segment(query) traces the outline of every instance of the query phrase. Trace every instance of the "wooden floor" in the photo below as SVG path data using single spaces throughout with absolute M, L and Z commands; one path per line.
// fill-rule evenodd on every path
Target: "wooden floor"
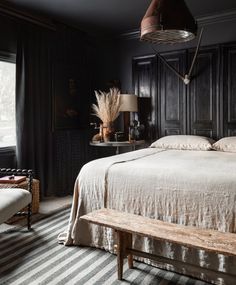
M 69 196 L 61 197 L 51 197 L 47 198 L 40 202 L 39 213 L 44 214 L 50 213 L 51 211 L 55 211 L 61 208 L 63 208 L 72 204 L 72 200 L 73 198 L 70 194 Z

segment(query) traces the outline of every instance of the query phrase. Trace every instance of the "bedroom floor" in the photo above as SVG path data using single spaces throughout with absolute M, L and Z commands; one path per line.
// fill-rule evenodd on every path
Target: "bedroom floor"
M 81 248 L 78 253 L 78 249 L 71 247 L 63 247 L 54 242 L 58 233 L 53 230 L 54 238 L 46 237 L 53 241 L 53 248 L 49 243 L 47 248 L 47 241 L 40 231 L 40 223 L 47 223 L 47 219 L 36 222 L 34 234 L 36 234 L 35 243 L 42 242 L 41 251 L 52 252 L 52 256 L 57 250 L 60 254 L 61 250 L 63 255 L 67 254 L 72 255 L 66 251 L 74 250 L 73 254 L 79 254 L 78 259 L 80 262 L 76 262 L 76 270 L 70 273 L 73 277 L 76 284 L 84 284 L 85 278 L 88 285 L 93 284 L 101 285 L 105 284 L 109 285 L 112 284 L 116 285 L 121 284 L 168 285 L 172 285 L 176 284 L 183 285 L 206 285 L 207 283 L 169 272 L 152 267 L 142 263 L 136 263 L 136 270 L 128 270 L 125 263 L 125 272 L 124 276 L 126 281 L 122 282 L 116 280 L 116 257 L 106 252 L 99 250 L 95 250 L 92 248 Z M 34 215 L 35 221 L 39 218 L 55 213 L 52 217 L 63 217 L 60 223 L 54 222 L 55 226 L 61 228 L 61 222 L 66 227 L 70 211 L 70 207 L 72 203 L 72 196 L 64 197 L 52 197 L 40 202 L 39 214 Z M 36 256 L 37 258 L 31 260 L 31 255 L 33 255 L 35 250 L 39 250 L 33 242 L 29 244 L 32 248 L 30 252 L 26 251 L 24 255 L 29 255 L 31 261 L 27 264 L 27 259 L 22 264 L 22 254 L 18 256 L 14 251 L 14 261 L 7 263 L 8 267 L 19 259 L 19 263 L 13 272 L 11 269 L 7 275 L 3 277 L 10 280 L 3 284 L 17 284 L 19 277 L 25 283 L 24 267 L 27 267 L 27 276 L 31 274 L 33 278 L 29 278 L 30 284 L 38 285 L 39 277 L 34 271 L 33 262 L 41 262 L 42 255 Z M 61 276 L 63 269 L 57 264 L 54 266 L 50 266 L 50 270 L 43 269 L 45 281 L 50 279 L 52 285 L 58 285 L 55 279 L 55 273 L 53 270 L 58 267 L 60 278 L 64 280 L 61 284 L 70 284 L 66 275 Z M 17 223 L 12 225 L 4 224 L 0 225 L 0 234 L 7 230 L 13 229 L 19 225 Z M 15 239 L 23 239 L 22 235 L 17 234 L 18 228 L 16 233 L 11 233 Z M 54 264 L 54 262 L 46 253 L 45 262 Z M 63 257 L 61 261 L 66 267 L 71 268 Z M 51 227 L 45 227 L 45 231 L 52 231 Z M 9 235 L 9 244 L 13 241 Z M 87 254 L 91 259 L 91 261 L 86 259 Z M 94 259 L 98 259 L 99 258 L 94 266 Z M 30 238 L 34 239 L 34 236 L 30 237 L 26 237 L 26 239 Z M 75 276 L 75 272 L 80 273 Z M 20 246 L 19 251 L 23 250 Z M 40 266 L 44 264 L 43 260 Z M 24 232 L 25 229 L 20 230 Z M 66 214 L 62 213 L 66 211 Z M 83 262 L 81 259 L 83 256 Z M 47 282 L 43 284 L 49 284 Z M 13 281 L 16 277 L 18 278 Z M 1 273 L 0 278 L 1 281 Z
M 24 228 L 19 229 L 0 234 L 0 239 L 5 242 L 0 244 L 0 284 L 11 285 L 104 285 L 123 285 L 127 284 L 140 285 L 207 285 L 207 283 L 153 267 L 143 263 L 134 261 L 134 269 L 129 269 L 126 261 L 124 267 L 124 280 L 120 281 L 117 280 L 117 275 L 116 256 L 105 251 L 93 248 L 72 246 L 66 247 L 56 242 L 58 234 L 62 232 L 66 228 L 70 213 L 70 208 L 65 208 L 57 211 L 52 215 L 48 215 L 44 218 L 34 223 L 33 230 L 29 232 Z
M 41 203 L 40 201 L 39 213 L 45 214 L 59 210 L 61 208 L 67 207 L 68 206 L 72 204 L 72 198 L 73 198 L 70 194 L 69 196 L 61 197 L 52 197 L 44 199 Z

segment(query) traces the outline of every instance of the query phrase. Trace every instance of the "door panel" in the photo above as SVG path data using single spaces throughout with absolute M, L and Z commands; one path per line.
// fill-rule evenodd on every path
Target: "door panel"
M 196 135 L 202 135 L 206 136 L 215 137 L 219 136 L 220 131 L 218 122 L 219 110 L 218 105 L 219 101 L 218 82 L 219 71 L 218 62 L 218 48 L 212 48 L 210 49 L 203 49 L 199 52 L 192 74 L 192 79 L 188 87 L 188 110 L 189 118 L 188 133 Z M 189 52 L 189 65 L 194 55 L 194 51 Z
M 182 134 L 186 133 L 186 90 L 182 80 L 163 62 L 160 62 L 159 77 L 159 95 L 158 100 L 160 108 L 159 107 L 158 113 L 160 113 L 160 117 L 159 126 L 161 136 L 178 134 Z M 184 75 L 185 69 L 185 51 L 180 52 L 174 52 L 162 54 L 166 61 L 179 72 Z
M 235 45 L 224 46 L 223 51 L 224 60 L 223 63 L 223 81 L 224 85 L 223 88 L 223 94 L 224 116 L 224 136 L 235 136 L 236 134 L 236 45 Z
M 155 55 L 148 56 L 138 57 L 133 58 L 133 89 L 135 94 L 138 95 L 138 114 L 139 114 L 138 118 L 141 124 L 145 125 L 145 138 L 152 140 L 157 137 L 157 94 L 157 59 Z

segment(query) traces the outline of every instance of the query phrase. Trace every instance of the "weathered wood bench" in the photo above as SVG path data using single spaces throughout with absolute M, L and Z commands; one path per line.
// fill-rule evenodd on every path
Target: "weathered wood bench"
M 184 262 L 171 259 L 136 250 L 132 246 L 132 234 L 136 234 L 141 236 L 185 246 L 189 248 L 193 248 L 200 249 L 218 254 L 222 254 L 226 256 L 236 256 L 236 234 L 230 233 L 225 233 L 214 230 L 201 229 L 196 227 L 184 226 L 132 214 L 109 209 L 101 209 L 80 217 L 80 219 L 92 223 L 114 229 L 117 233 L 117 253 L 118 279 L 121 280 L 123 273 L 123 259 L 127 257 L 129 268 L 133 268 L 133 255 L 146 258 L 160 262 L 164 262 L 168 264 L 184 266 Z M 235 282 L 236 278 L 236 275 L 229 274 L 224 272 L 206 268 L 191 264 L 188 263 L 188 267 L 191 267 L 191 270 L 199 271 L 199 267 L 202 273 L 214 272 L 215 276 L 223 278 L 226 276 Z

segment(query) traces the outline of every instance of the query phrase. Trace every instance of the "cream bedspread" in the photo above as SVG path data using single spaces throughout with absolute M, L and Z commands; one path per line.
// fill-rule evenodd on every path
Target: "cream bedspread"
M 79 217 L 91 211 L 105 207 L 137 214 L 176 223 L 233 232 L 236 232 L 236 154 L 211 151 L 160 150 L 151 148 L 145 149 L 96 160 L 86 164 L 81 170 L 75 184 L 73 202 L 68 230 L 63 242 L 67 245 L 85 245 L 103 248 L 112 252 L 115 241 L 113 230 L 106 229 L 80 221 Z M 223 270 L 233 273 L 236 264 L 236 260 L 219 255 L 207 254 L 203 251 L 197 250 L 189 250 L 183 247 L 173 245 L 169 243 L 161 243 L 146 239 L 134 237 L 134 246 L 139 249 L 177 259 L 206 266 L 211 264 L 211 268 Z M 231 284 L 224 280 L 218 279 L 214 276 L 193 272 L 180 268 L 165 266 L 181 273 L 189 274 L 219 284 Z

